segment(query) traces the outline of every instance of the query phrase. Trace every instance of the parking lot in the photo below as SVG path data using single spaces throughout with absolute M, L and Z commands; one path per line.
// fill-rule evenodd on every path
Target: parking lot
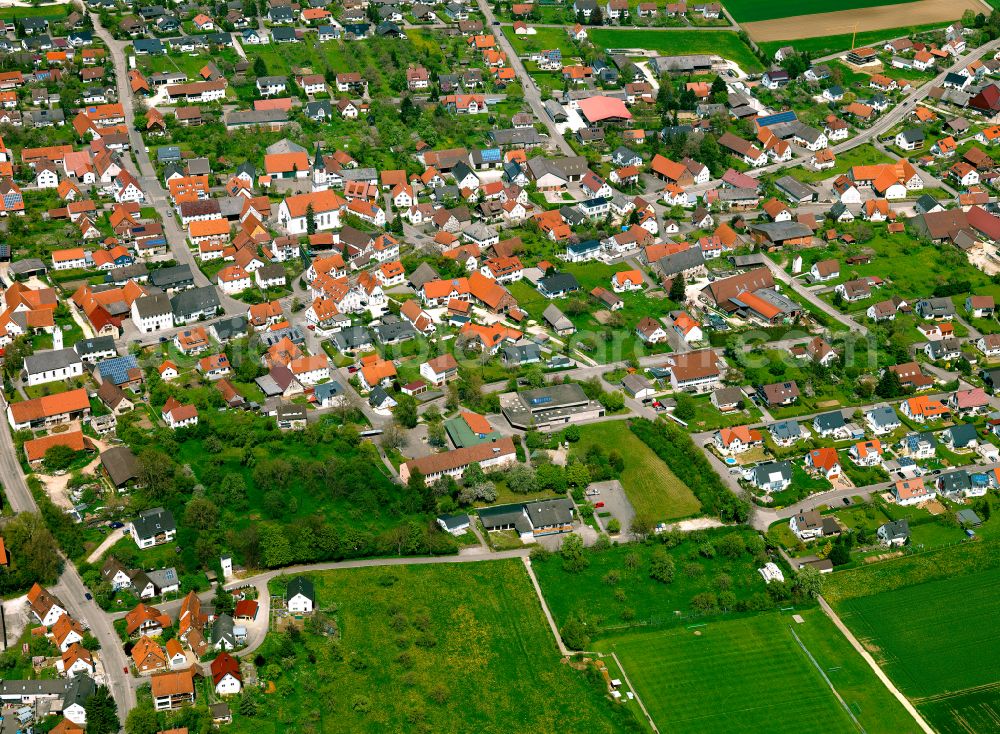
M 617 479 L 608 481 L 591 483 L 587 488 L 588 500 L 596 506 L 600 503 L 604 503 L 602 507 L 597 507 L 596 518 L 602 529 L 607 533 L 607 525 L 611 518 L 599 516 L 603 513 L 608 513 L 618 521 L 623 532 L 629 528 L 634 517 L 635 512 L 624 491 L 621 484 Z

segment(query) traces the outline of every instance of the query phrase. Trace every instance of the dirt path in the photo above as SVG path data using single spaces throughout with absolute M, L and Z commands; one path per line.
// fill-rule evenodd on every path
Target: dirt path
M 925 734 L 934 734 L 934 730 L 929 726 L 918 711 L 910 702 L 895 686 L 869 653 L 856 638 L 822 596 L 818 596 L 818 601 L 823 611 L 833 622 L 869 666 L 890 692 L 912 716 L 918 725 Z
M 975 13 L 988 12 L 987 6 L 977 0 L 919 0 L 908 3 L 838 11 L 743 23 L 742 27 L 755 42 L 769 42 L 847 34 L 857 31 L 871 31 L 897 28 L 903 25 L 911 26 L 950 21 L 959 18 L 967 8 Z

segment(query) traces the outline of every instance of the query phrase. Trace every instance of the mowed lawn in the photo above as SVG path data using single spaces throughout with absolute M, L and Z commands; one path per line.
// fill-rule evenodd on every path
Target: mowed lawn
M 291 731 L 376 733 L 409 731 L 506 733 L 551 731 L 555 721 L 562 731 L 611 733 L 628 730 L 621 717 L 632 717 L 630 710 L 612 704 L 598 675 L 590 679 L 562 662 L 532 585 L 520 560 L 459 564 L 438 564 L 340 570 L 312 574 L 318 604 L 336 624 L 341 635 L 339 640 L 305 632 L 294 646 L 295 660 L 289 660 L 286 636 L 271 633 L 260 651 L 267 661 L 263 675 L 278 673 L 275 694 L 261 697 L 262 710 L 252 720 L 239 715 L 235 705 L 233 733 L 268 734 Z
M 788 613 L 769 613 L 741 619 L 710 623 L 696 629 L 678 629 L 616 638 L 597 646 L 603 651 L 616 653 L 625 671 L 659 729 L 674 734 L 731 734 L 739 732 L 767 732 L 771 734 L 856 734 L 858 729 L 817 668 L 819 664 L 868 734 L 907 734 L 918 730 L 861 659 L 817 608 L 799 612 L 805 621 L 797 625 Z M 816 659 L 815 665 L 794 639 L 793 629 Z
M 609 452 L 615 449 L 625 460 L 625 467 L 620 480 L 637 516 L 649 519 L 656 522 L 690 516 L 699 511 L 700 504 L 689 488 L 681 482 L 660 458 L 630 431 L 625 421 L 619 420 L 580 426 L 581 440 L 571 449 L 584 455 L 590 445 L 597 445 Z
M 1000 615 L 1000 568 L 950 577 L 873 595 L 846 600 L 836 607 L 842 618 L 906 695 L 914 699 L 962 691 L 974 687 L 1000 683 L 1000 627 L 994 622 Z
M 732 31 L 680 31 L 645 29 L 639 30 L 630 30 L 611 28 L 593 28 L 588 30 L 590 40 L 596 45 L 606 49 L 642 49 L 656 51 L 664 55 L 715 54 L 735 62 L 746 72 L 763 71 L 763 67 L 749 47 Z
M 828 12 L 832 10 L 848 10 L 878 6 L 908 3 L 915 0 L 841 0 L 834 9 L 827 0 L 780 0 L 776 2 L 762 3 L 755 0 L 726 0 L 723 4 L 737 22 L 749 22 Z M 901 7 L 900 12 L 905 14 L 905 9 Z

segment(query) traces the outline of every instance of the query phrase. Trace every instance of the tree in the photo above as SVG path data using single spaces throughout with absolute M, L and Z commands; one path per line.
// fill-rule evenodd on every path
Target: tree
M 265 62 L 261 56 L 256 56 L 253 63 L 252 67 L 254 75 L 258 77 L 265 76 L 267 73 L 267 68 Z
M 578 573 L 586 569 L 589 565 L 589 559 L 586 557 L 582 538 L 574 532 L 565 537 L 561 546 L 559 552 L 563 560 L 563 569 L 570 573 Z
M 145 701 L 140 696 L 140 703 L 130 711 L 127 717 L 125 727 L 127 734 L 157 734 L 162 728 L 162 715 L 153 709 L 151 699 L 147 697 Z
M 85 700 L 84 705 L 86 712 L 87 730 L 88 734 L 109 734 L 119 731 L 120 727 L 116 704 L 107 686 L 101 685 L 96 689 L 95 693 Z
M 43 463 L 46 469 L 50 471 L 59 471 L 67 469 L 72 463 L 76 456 L 76 451 L 66 445 L 58 444 L 50 447 L 44 454 Z
M 844 565 L 850 562 L 850 550 L 847 544 L 838 540 L 833 546 L 828 557 L 834 566 L 839 566 Z
M 394 410 L 394 418 L 399 425 L 405 428 L 413 428 L 417 425 L 418 419 L 418 415 L 416 399 L 411 395 L 403 393 L 397 396 L 397 404 Z
M 463 484 L 467 486 L 473 486 L 486 481 L 485 473 L 478 462 L 473 462 L 464 470 L 462 477 Z
M 885 368 L 882 373 L 875 389 L 876 394 L 883 398 L 893 398 L 898 397 L 904 393 L 904 392 L 898 373 L 891 369 Z
M 696 413 L 696 403 L 693 397 L 687 393 L 681 392 L 676 395 L 676 407 L 673 413 L 677 418 L 686 422 L 694 418 Z
M 649 535 L 653 527 L 652 522 L 647 518 L 636 515 L 631 521 L 629 531 L 637 540 L 643 540 Z
M 207 498 L 199 496 L 195 496 L 190 499 L 185 508 L 184 518 L 185 524 L 199 530 L 204 531 L 212 529 L 216 526 L 219 518 L 219 510 L 215 503 Z
M 793 585 L 793 592 L 797 593 L 802 596 L 812 598 L 820 595 L 822 591 L 823 579 L 819 571 L 814 566 L 806 566 L 800 570 L 795 578 Z
M 400 449 L 406 446 L 407 442 L 406 433 L 394 422 L 390 422 L 385 425 L 380 441 L 383 448 L 387 450 Z
M 447 441 L 446 430 L 441 422 L 436 422 L 428 424 L 428 443 L 431 445 L 439 448 L 445 446 Z
M 576 617 L 571 617 L 560 630 L 560 635 L 565 645 L 572 650 L 583 650 L 589 645 L 590 639 L 586 632 L 586 628 L 580 620 Z
M 671 281 L 670 289 L 668 295 L 669 299 L 677 303 L 683 303 L 686 299 L 686 281 L 683 273 L 677 273 Z
M 673 581 L 675 573 L 675 565 L 673 560 L 662 547 L 656 547 L 651 555 L 650 578 L 668 584 Z
M 250 688 L 245 688 L 241 695 L 239 705 L 239 713 L 243 716 L 251 718 L 257 715 L 257 702 Z
M 14 559 L 18 570 L 29 586 L 32 581 L 43 583 L 54 583 L 59 575 L 61 564 L 56 541 L 41 515 L 34 513 L 20 513 L 8 522 L 4 529 L 6 546 Z
M 508 489 L 515 493 L 522 494 L 527 494 L 535 491 L 537 486 L 535 473 L 531 467 L 525 464 L 517 463 L 506 472 L 505 477 Z
M 310 202 L 307 207 L 306 212 L 306 218 L 307 234 L 312 235 L 316 233 L 317 229 L 317 224 L 313 206 Z
M 569 465 L 565 471 L 566 484 L 571 487 L 585 487 L 591 482 L 591 475 L 587 465 L 579 462 L 576 462 Z

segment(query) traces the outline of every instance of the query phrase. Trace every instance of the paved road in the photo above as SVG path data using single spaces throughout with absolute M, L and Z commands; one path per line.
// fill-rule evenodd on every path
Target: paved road
M 867 327 L 856 321 L 850 316 L 841 312 L 833 306 L 802 285 L 799 281 L 791 276 L 781 267 L 769 258 L 764 258 L 765 263 L 776 279 L 783 282 L 799 296 L 808 301 L 813 305 L 851 330 L 864 335 L 868 334 Z
M 509 40 L 503 32 L 497 32 L 495 36 L 502 49 L 507 55 L 508 61 L 521 82 L 525 99 L 540 122 L 544 123 L 548 130 L 551 144 L 557 147 L 560 152 L 567 156 L 577 155 L 559 132 L 554 122 L 545 111 L 538 87 L 530 76 Z M 493 27 L 497 22 L 491 6 L 486 0 L 477 0 L 478 9 L 484 15 L 486 27 Z
M 136 705 L 136 696 L 128 674 L 123 670 L 128 664 L 119 639 L 108 616 L 99 608 L 95 601 L 85 599 L 87 589 L 72 563 L 66 560 L 61 578 L 51 589 L 63 602 L 72 616 L 86 625 L 101 644 L 101 654 L 106 672 L 108 686 L 116 702 L 122 722 L 130 710 Z M 27 486 L 16 455 L 8 423 L 5 417 L 0 422 L 0 480 L 11 508 L 16 512 L 38 512 L 38 507 Z
M 165 191 L 157 175 L 140 132 L 132 124 L 135 118 L 135 106 L 128 80 L 128 65 L 124 49 L 127 43 L 116 39 L 101 25 L 98 16 L 90 14 L 95 32 L 108 47 L 114 66 L 119 99 L 122 104 L 131 146 L 136 163 L 129 157 L 124 158 L 126 167 L 138 180 L 147 197 L 146 204 L 152 206 L 161 215 L 164 232 L 174 259 L 179 263 L 189 265 L 193 273 L 196 286 L 211 285 L 210 281 L 199 268 L 188 246 L 185 233 L 181 230 Z M 227 314 L 245 313 L 247 306 L 216 289 L 221 305 Z

